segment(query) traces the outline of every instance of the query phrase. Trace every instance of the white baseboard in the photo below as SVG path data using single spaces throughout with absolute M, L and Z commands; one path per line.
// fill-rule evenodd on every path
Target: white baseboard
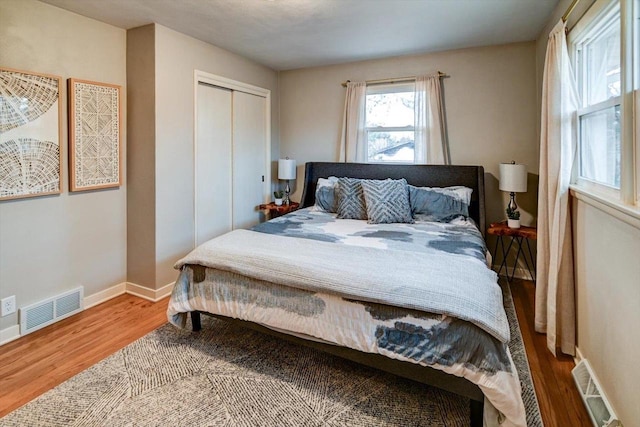
M 86 297 L 83 299 L 84 305 L 84 309 L 87 309 L 107 301 L 126 292 L 126 281 L 104 290 Z
M 7 343 L 12 341 L 20 337 L 20 325 L 15 325 L 4 329 L 0 330 L 0 346 Z
M 135 284 L 136 283 L 126 282 L 126 293 L 137 296 L 144 299 L 154 302 L 156 302 L 163 298 L 170 295 L 174 286 L 174 282 L 171 283 L 164 286 L 159 289 L 152 289 Z
M 115 297 L 127 293 L 154 302 L 156 302 L 169 295 L 172 291 L 174 283 L 168 284 L 157 290 L 149 288 L 129 282 L 123 282 L 105 290 L 84 298 L 84 309 L 86 309 L 107 301 Z
M 574 361 L 576 365 L 582 360 L 584 359 L 584 357 L 581 352 L 579 348 L 576 345 L 575 350 L 576 354 L 574 357 Z
M 149 301 L 156 302 L 170 295 L 173 289 L 174 283 L 167 284 L 159 289 L 152 289 L 128 282 L 124 282 L 113 286 L 104 290 L 83 298 L 83 310 L 93 307 L 125 293 L 140 297 Z M 0 330 L 0 346 L 21 337 L 20 330 L 20 325 L 14 325 L 7 328 Z
M 156 301 L 160 301 L 159 300 L 171 295 L 172 292 L 175 284 L 175 282 L 172 282 L 156 290 Z

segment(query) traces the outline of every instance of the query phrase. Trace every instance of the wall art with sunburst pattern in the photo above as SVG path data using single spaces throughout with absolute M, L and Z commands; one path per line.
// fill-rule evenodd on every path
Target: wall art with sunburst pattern
M 82 191 L 113 187 L 121 186 L 121 159 L 120 86 L 77 79 L 69 79 L 69 149 L 70 191 Z
M 61 193 L 61 126 L 60 77 L 56 76 L 4 68 L 0 68 L 0 200 L 30 197 Z

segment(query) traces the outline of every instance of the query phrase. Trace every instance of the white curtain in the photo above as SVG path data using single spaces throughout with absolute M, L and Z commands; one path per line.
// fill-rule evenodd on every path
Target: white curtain
M 420 76 L 416 78 L 415 96 L 414 100 L 415 132 L 414 162 L 420 164 L 450 164 L 442 88 L 439 74 L 430 76 Z M 341 139 L 339 161 L 344 162 L 367 162 L 366 113 L 366 82 L 348 82 L 347 87 Z
M 576 132 L 575 113 L 578 106 L 578 97 L 567 48 L 564 23 L 560 21 L 550 33 L 547 47 L 543 79 L 540 154 L 537 256 L 537 273 L 535 316 L 535 325 L 537 332 L 547 332 L 547 347 L 555 355 L 558 348 L 565 354 L 575 354 L 575 300 L 569 186 L 576 145 Z
M 418 76 L 416 80 L 414 104 L 415 124 L 415 163 L 422 164 L 449 164 L 448 145 L 446 139 L 446 127 L 441 83 L 439 74 L 431 76 Z
M 366 162 L 367 144 L 365 128 L 365 118 L 366 82 L 348 82 L 347 85 L 345 105 L 341 138 L 340 154 L 339 161 L 344 162 Z

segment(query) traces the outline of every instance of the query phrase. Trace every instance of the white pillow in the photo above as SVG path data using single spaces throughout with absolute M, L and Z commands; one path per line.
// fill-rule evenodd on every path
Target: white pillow
M 315 203 L 314 207 L 319 211 L 335 213 L 337 210 L 336 187 L 338 182 L 338 177 L 331 176 L 327 178 L 318 178 L 315 195 Z
M 432 187 L 428 189 L 436 192 L 440 192 L 444 194 L 449 194 L 452 192 L 462 201 L 468 205 L 470 205 L 473 190 L 470 188 L 462 186 L 453 186 L 449 187 L 442 188 L 436 187 Z

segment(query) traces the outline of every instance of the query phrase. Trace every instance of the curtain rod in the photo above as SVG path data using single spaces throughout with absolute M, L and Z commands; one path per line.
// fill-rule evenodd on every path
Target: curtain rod
M 393 78 L 385 79 L 369 80 L 365 81 L 366 85 L 371 85 L 387 83 L 396 83 L 414 81 L 416 80 L 416 76 L 411 76 L 407 77 Z M 450 77 L 445 73 L 439 72 L 438 70 L 437 75 L 440 77 Z M 346 87 L 350 80 L 348 80 L 343 82 L 341 86 Z
M 566 23 L 568 19 L 568 18 L 573 11 L 576 6 L 580 0 L 573 0 L 565 12 L 562 17 L 562 21 Z

